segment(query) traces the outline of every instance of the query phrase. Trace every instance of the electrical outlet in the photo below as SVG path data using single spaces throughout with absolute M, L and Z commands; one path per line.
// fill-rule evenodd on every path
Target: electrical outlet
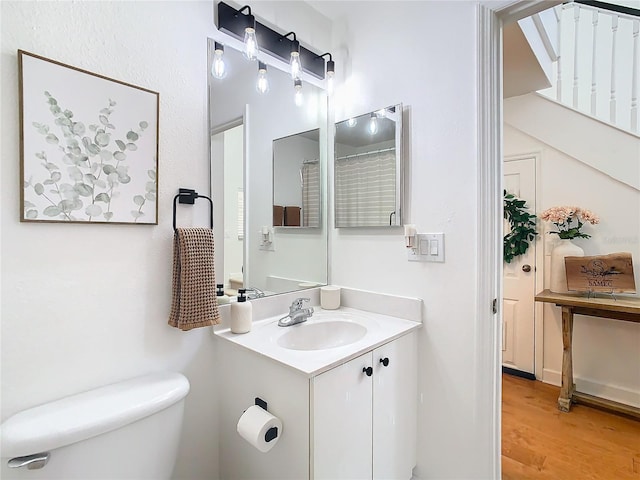
M 262 227 L 259 233 L 260 237 L 259 250 L 268 251 L 275 251 L 274 240 L 275 234 L 274 236 L 274 231 L 273 227 Z

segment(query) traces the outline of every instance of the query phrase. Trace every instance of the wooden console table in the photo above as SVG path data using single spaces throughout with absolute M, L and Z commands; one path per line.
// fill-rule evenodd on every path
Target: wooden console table
M 589 298 L 585 295 L 579 294 L 566 294 L 554 293 L 547 289 L 536 295 L 535 300 L 540 302 L 553 303 L 562 308 L 563 361 L 562 366 L 562 384 L 557 407 L 564 412 L 569 412 L 572 403 L 579 403 L 593 406 L 640 418 L 640 408 L 638 408 L 576 391 L 573 381 L 572 346 L 573 324 L 574 314 L 578 314 L 597 317 L 640 323 L 640 298 L 618 297 L 614 298 L 609 295 Z

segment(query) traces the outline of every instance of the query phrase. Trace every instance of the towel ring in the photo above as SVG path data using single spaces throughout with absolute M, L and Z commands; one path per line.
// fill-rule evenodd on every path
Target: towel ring
M 209 201 L 210 207 L 209 214 L 210 224 L 210 228 L 213 229 L 213 204 L 212 199 L 208 197 L 203 195 L 199 195 L 195 190 L 191 189 L 179 188 L 179 193 L 174 197 L 173 204 L 173 227 L 174 233 L 176 230 L 176 211 L 177 203 L 194 205 L 196 198 L 203 198 Z

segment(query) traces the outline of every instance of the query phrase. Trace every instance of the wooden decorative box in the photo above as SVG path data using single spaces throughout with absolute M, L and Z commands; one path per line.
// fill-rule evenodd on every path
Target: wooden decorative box
M 632 257 L 630 253 L 623 252 L 604 255 L 576 257 L 565 257 L 565 262 L 567 282 L 568 291 L 615 293 L 636 293 Z

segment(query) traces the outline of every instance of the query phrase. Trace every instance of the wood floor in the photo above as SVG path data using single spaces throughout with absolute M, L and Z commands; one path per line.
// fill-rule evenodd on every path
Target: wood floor
M 612 414 L 581 405 L 574 405 L 570 413 L 561 413 L 556 407 L 559 388 L 537 381 L 532 381 L 508 375 L 503 375 L 502 432 L 502 480 L 542 479 L 547 480 L 640 480 L 640 421 Z

